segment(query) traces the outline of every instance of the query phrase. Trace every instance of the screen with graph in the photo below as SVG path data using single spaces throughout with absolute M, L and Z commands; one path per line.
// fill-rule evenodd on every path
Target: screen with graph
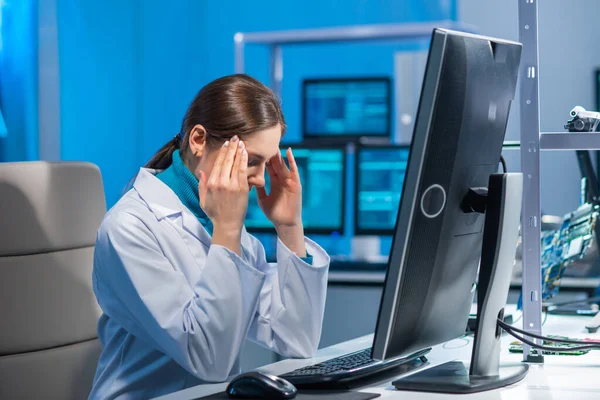
M 305 137 L 351 137 L 355 136 L 390 137 L 391 90 L 389 78 L 355 78 L 353 79 L 320 79 L 304 80 L 303 85 L 303 133 Z
M 292 146 L 293 153 L 297 164 L 303 189 L 302 193 L 302 216 L 305 233 L 331 233 L 335 232 L 342 233 L 344 226 L 345 157 L 345 147 L 314 147 Z M 245 222 L 246 229 L 250 232 L 274 232 L 273 226 L 261 210 L 255 187 L 250 192 L 249 204 Z M 269 194 L 270 180 L 266 173 L 266 187 Z M 281 149 L 281 152 L 285 159 L 285 149 Z
M 403 187 L 410 149 L 409 146 L 392 146 L 362 147 L 358 146 L 355 161 L 356 180 L 355 193 L 355 233 L 359 235 L 379 234 L 384 235 L 392 235 L 394 230 Z

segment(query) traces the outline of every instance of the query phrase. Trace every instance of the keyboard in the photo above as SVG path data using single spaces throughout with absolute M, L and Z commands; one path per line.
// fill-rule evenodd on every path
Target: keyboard
M 359 351 L 328 360 L 324 362 L 304 367 L 282 375 L 280 376 L 296 386 L 303 387 L 319 386 L 336 383 L 341 384 L 364 378 L 407 363 L 420 358 L 422 362 L 427 362 L 425 356 L 431 349 L 426 349 L 408 356 L 384 361 L 379 361 L 371 359 L 371 348 L 367 348 Z

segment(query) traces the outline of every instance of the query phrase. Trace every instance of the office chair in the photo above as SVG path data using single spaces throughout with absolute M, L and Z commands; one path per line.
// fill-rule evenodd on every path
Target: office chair
M 106 206 L 100 170 L 92 164 L 73 162 L 20 162 L 16 163 L 0 163 L 0 399 L 85 399 L 89 394 L 101 348 L 96 333 L 97 320 L 101 313 L 92 289 L 93 252 L 97 230 L 106 211 Z

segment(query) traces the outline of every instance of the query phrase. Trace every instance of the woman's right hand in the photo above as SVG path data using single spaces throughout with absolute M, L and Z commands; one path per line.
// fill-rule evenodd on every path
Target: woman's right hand
M 249 188 L 247 180 L 247 171 L 248 155 L 244 144 L 235 136 L 231 141 L 225 142 L 220 150 L 209 177 L 202 172 L 200 173 L 199 188 L 200 206 L 211 220 L 214 226 L 212 239 L 212 243 L 224 246 L 240 255 L 240 239 L 248 204 L 248 198 Z

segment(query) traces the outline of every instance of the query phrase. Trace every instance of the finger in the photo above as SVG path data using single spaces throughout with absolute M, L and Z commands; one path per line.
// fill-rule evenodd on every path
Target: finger
M 256 187 L 256 189 L 258 197 L 259 200 L 263 200 L 267 198 L 268 196 L 265 188 L 263 187 Z
M 293 177 L 297 179 L 297 181 L 300 181 L 299 172 L 291 147 L 288 147 L 286 154 L 290 167 L 290 171 Z
M 220 176 L 220 173 L 225 156 L 228 150 L 229 145 L 229 141 L 226 141 L 221 148 L 214 163 L 211 173 L 208 179 L 208 184 L 215 184 L 218 180 Z
M 284 167 L 283 162 L 283 160 L 280 153 L 279 152 L 276 156 L 271 159 L 271 164 L 275 173 L 278 177 L 284 178 L 286 177 L 288 172 L 286 167 Z
M 239 141 L 238 147 L 235 156 L 235 160 L 231 172 L 231 183 L 234 188 L 238 188 L 241 163 L 242 163 L 243 154 L 242 154 L 245 147 L 243 142 Z
M 283 155 L 282 157 L 280 152 L 279 154 L 279 158 L 281 162 L 283 168 L 285 172 L 290 172 L 290 168 L 289 170 L 287 163 L 286 165 L 286 160 L 284 160 Z M 289 163 L 289 158 L 288 161 Z
M 204 203 L 206 198 L 207 184 L 207 179 L 205 174 L 201 170 L 200 175 L 199 183 L 198 187 L 200 203 L 201 209 Z
M 267 163 L 266 164 L 266 169 L 267 173 L 271 179 L 277 179 L 277 175 L 273 167 L 273 160 L 271 160 Z
M 236 153 L 238 148 L 239 140 L 237 136 L 234 136 L 230 142 L 228 148 L 227 152 L 224 159 L 220 173 L 220 178 L 221 182 L 229 182 L 231 175 Z
M 240 161 L 240 165 L 239 169 L 238 176 L 239 187 L 244 189 L 247 193 L 249 189 L 247 176 L 248 162 L 248 155 L 247 150 L 244 145 L 244 147 L 242 150 L 242 157 Z

